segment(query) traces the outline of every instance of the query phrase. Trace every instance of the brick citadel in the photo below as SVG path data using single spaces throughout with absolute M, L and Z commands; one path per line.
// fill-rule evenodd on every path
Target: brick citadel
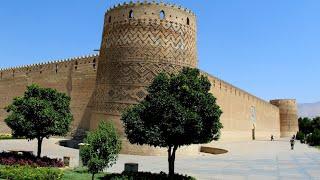
M 123 146 L 122 153 L 150 155 L 162 154 L 164 150 L 145 146 L 131 145 L 125 138 L 122 125 L 120 119 L 121 113 L 125 108 L 142 100 L 147 95 L 146 88 L 157 74 L 161 72 L 176 73 L 183 67 L 197 67 L 198 61 L 197 56 L 196 33 L 197 35 L 196 15 L 189 10 L 173 5 L 152 2 L 136 2 L 138 3 L 121 4 L 106 11 L 101 45 L 99 54 L 74 58 L 58 61 L 13 68 L 4 69 L 0 70 L 0 133 L 9 133 L 10 130 L 3 121 L 7 115 L 4 109 L 11 102 L 14 97 L 23 95 L 27 85 L 35 83 L 45 87 L 56 88 L 72 97 L 71 107 L 74 118 L 71 134 L 75 136 L 96 128 L 100 120 L 109 120 L 114 122 L 123 139 Z M 221 119 L 223 126 L 221 139 L 225 140 L 269 138 L 272 133 L 275 137 L 291 136 L 298 131 L 297 108 L 295 100 L 287 99 L 274 100 L 267 102 L 207 73 L 203 72 L 208 77 L 212 84 L 211 90 L 223 112 Z M 199 152 L 199 146 L 194 145 L 180 150 L 188 154 Z

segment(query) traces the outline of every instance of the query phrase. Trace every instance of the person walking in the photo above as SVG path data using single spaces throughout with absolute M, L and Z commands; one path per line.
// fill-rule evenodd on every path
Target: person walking
M 271 135 L 271 141 L 274 141 L 274 137 L 275 136 Z
M 291 150 L 295 149 L 294 148 L 295 141 L 294 138 L 291 138 L 290 142 L 291 146 Z

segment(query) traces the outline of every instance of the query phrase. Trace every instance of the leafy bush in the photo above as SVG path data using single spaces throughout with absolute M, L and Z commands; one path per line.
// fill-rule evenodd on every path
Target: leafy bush
M 312 146 L 315 146 L 320 145 L 320 130 L 318 129 L 316 129 L 313 133 L 308 135 L 306 141 L 307 139 L 307 143 Z
M 312 124 L 313 120 L 307 117 L 302 118 L 301 116 L 298 120 L 299 127 L 299 131 L 303 132 L 304 134 L 308 134 L 313 132 L 314 128 L 313 130 Z
M 299 131 L 298 131 L 296 135 L 296 139 L 299 140 L 304 140 L 305 138 L 305 134 L 303 132 Z
M 0 134 L 0 138 L 1 140 L 12 139 L 13 138 L 11 134 Z
M 133 172 L 127 173 L 129 172 L 124 172 L 121 174 L 109 174 L 107 175 L 103 178 L 101 179 L 108 180 L 151 180 L 149 179 L 156 180 L 166 180 L 170 178 L 169 177 L 166 173 L 162 172 L 159 174 L 147 172 L 139 172 L 135 173 Z M 175 174 L 174 176 L 169 179 L 179 180 L 195 180 L 195 178 L 191 177 L 191 176 Z
M 62 179 L 63 173 L 63 171 L 58 169 L 50 168 L 33 168 L 29 166 L 0 166 L 0 179 L 20 180 L 58 180 Z
M 94 175 L 106 168 L 111 167 L 116 161 L 119 153 L 121 149 L 121 141 L 112 123 L 108 122 L 101 121 L 98 127 L 98 129 L 92 132 L 89 132 L 84 142 L 89 145 L 80 148 L 80 155 L 82 159 L 84 165 L 88 167 L 89 172 L 92 173 L 92 179 L 94 179 Z
M 27 165 L 33 167 L 63 167 L 64 165 L 63 161 L 60 159 L 52 159 L 48 157 L 37 158 L 37 157 L 30 153 L 17 154 L 15 153 L 2 152 L 1 154 L 0 152 L 0 164 L 3 165 Z

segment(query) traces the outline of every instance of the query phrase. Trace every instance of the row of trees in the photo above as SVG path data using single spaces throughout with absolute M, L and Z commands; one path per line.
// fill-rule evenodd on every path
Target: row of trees
M 299 125 L 299 131 L 297 134 L 297 139 L 302 140 L 300 141 L 305 141 L 309 144 L 313 146 L 320 145 L 320 117 L 316 117 L 312 119 L 307 117 L 303 117 L 305 118 L 300 118 L 298 119 Z
M 199 69 L 184 68 L 180 73 L 168 75 L 164 73 L 160 73 L 154 80 L 148 89 L 148 94 L 142 102 L 127 109 L 123 114 L 121 118 L 125 128 L 125 132 L 129 141 L 133 144 L 146 145 L 157 147 L 167 148 L 168 152 L 169 175 L 174 176 L 174 169 L 175 155 L 178 148 L 186 145 L 207 143 L 213 140 L 218 140 L 222 126 L 220 119 L 222 112 L 216 102 L 216 98 L 209 92 L 211 85 L 207 77 L 201 75 Z M 21 137 L 25 137 L 30 140 L 34 139 L 38 139 L 38 149 L 37 156 L 41 157 L 41 152 L 42 140 L 51 136 L 63 136 L 69 131 L 69 127 L 73 118 L 70 109 L 70 97 L 53 89 L 47 88 L 42 88 L 37 85 L 30 85 L 22 97 L 15 98 L 12 104 L 6 108 L 10 115 L 4 120 L 12 130 L 14 136 Z M 116 130 L 111 123 L 106 123 L 102 122 L 99 126 L 97 130 L 88 133 L 85 142 L 88 145 L 81 148 L 80 153 L 84 164 L 88 166 L 93 178 L 95 174 L 104 169 L 111 166 L 115 163 L 121 148 L 121 142 Z

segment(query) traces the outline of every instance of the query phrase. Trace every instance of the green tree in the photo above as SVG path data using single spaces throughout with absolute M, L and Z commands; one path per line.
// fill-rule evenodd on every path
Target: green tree
M 313 131 L 318 130 L 316 129 L 320 130 L 320 117 L 317 117 L 313 118 L 313 119 L 311 124 L 313 125 L 311 125 L 313 129 Z
M 299 131 L 300 131 L 306 135 L 313 132 L 312 121 L 313 120 L 307 117 L 303 117 L 305 118 L 300 117 L 298 120 L 299 127 Z
M 320 129 L 315 129 L 315 131 L 308 135 L 307 138 L 307 143 L 312 146 L 319 146 L 320 144 Z
M 37 139 L 38 145 L 37 157 L 41 157 L 41 152 L 42 142 L 44 138 L 48 138 L 51 136 L 63 136 L 69 131 L 69 127 L 73 117 L 70 111 L 70 97 L 63 93 L 61 93 L 54 89 L 48 88 L 42 88 L 37 85 L 33 84 L 33 85 L 28 86 L 26 91 L 22 97 L 18 97 L 14 98 L 13 103 L 6 108 L 9 114 L 5 121 L 8 126 L 12 129 L 13 136 L 18 137 L 24 137 L 30 140 Z
M 101 121 L 98 127 L 95 131 L 89 132 L 87 136 L 84 141 L 88 145 L 81 147 L 80 151 L 80 155 L 82 159 L 84 165 L 88 167 L 90 173 L 92 173 L 92 179 L 94 179 L 94 175 L 101 171 L 105 168 L 111 167 L 116 161 L 119 153 L 121 149 L 121 141 L 112 123 L 108 122 Z
M 201 75 L 198 69 L 185 68 L 178 74 L 172 74 L 169 76 L 161 72 L 154 80 L 148 89 L 148 94 L 145 99 L 138 104 L 128 109 L 123 113 L 122 118 L 125 128 L 125 132 L 129 141 L 133 144 L 137 144 L 141 145 L 145 144 L 156 147 L 168 148 L 168 154 L 169 174 L 172 178 L 174 174 L 175 151 L 180 147 L 186 145 L 207 143 L 218 139 L 222 125 L 220 122 L 220 116 L 222 112 L 216 102 L 216 98 L 209 92 L 211 85 L 207 77 Z

